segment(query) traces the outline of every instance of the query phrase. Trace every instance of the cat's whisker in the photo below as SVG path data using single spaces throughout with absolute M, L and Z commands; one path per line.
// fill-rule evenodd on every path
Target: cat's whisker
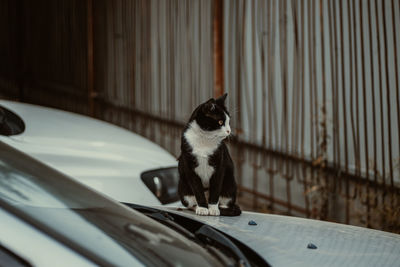
M 239 113 L 239 108 L 235 108 L 237 109 L 234 109 L 230 111 L 231 117 L 233 117 L 232 113 L 233 114 L 235 114 Z

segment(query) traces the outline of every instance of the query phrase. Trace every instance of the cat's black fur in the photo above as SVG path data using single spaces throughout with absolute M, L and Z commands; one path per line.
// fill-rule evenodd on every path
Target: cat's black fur
M 227 94 L 226 94 L 217 99 L 211 99 L 197 107 L 192 114 L 183 132 L 181 142 L 181 154 L 178 160 L 180 165 L 178 165 L 180 177 L 178 190 L 182 204 L 188 207 L 188 198 L 194 200 L 193 196 L 195 196 L 197 206 L 192 204 L 189 208 L 195 209 L 197 214 L 204 215 L 213 215 L 236 216 L 240 215 L 241 211 L 239 207 L 236 203 L 236 196 L 237 188 L 234 176 L 234 166 L 227 147 L 224 140 L 230 132 L 229 119 L 229 114 L 225 106 L 225 101 Z M 199 159 L 203 162 L 203 167 L 205 162 L 214 169 L 209 179 L 208 189 L 204 187 L 199 172 L 194 170 L 199 166 Z M 201 159 L 195 152 L 204 150 L 201 146 L 203 136 L 205 142 L 213 142 L 216 140 L 215 150 L 209 155 Z M 196 139 L 198 133 L 200 137 L 194 142 L 190 142 L 189 135 Z M 218 201 L 220 206 L 215 210 L 215 205 L 213 211 L 209 208 L 218 203 Z M 211 138 L 213 132 L 218 135 L 215 140 Z M 204 193 L 209 190 L 209 199 Z M 225 200 L 225 204 L 221 207 L 221 200 Z M 208 208 L 209 212 L 197 208 Z M 191 147 L 196 143 L 197 147 Z M 223 121 L 223 125 L 218 124 Z M 226 203 L 229 198 L 230 202 Z

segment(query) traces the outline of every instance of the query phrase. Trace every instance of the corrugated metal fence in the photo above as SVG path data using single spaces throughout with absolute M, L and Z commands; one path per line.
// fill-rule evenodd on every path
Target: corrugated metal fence
M 400 3 L 392 0 L 380 1 L 286 1 L 271 0 L 267 1 L 223 1 L 223 58 L 225 91 L 229 92 L 229 103 L 236 136 L 230 143 L 231 152 L 236 164 L 237 179 L 240 185 L 240 203 L 248 209 L 296 215 L 361 225 L 400 232 L 399 84 Z M 0 73 L 0 95 L 7 97 L 91 115 L 122 126 L 150 138 L 178 156 L 181 129 L 193 109 L 214 94 L 214 44 L 213 27 L 214 1 L 135 1 L 119 0 L 55 1 L 1 0 L 0 5 L 1 56 Z
M 238 110 L 235 124 L 239 138 L 244 144 L 237 162 L 244 170 L 242 176 L 243 191 L 253 198 L 253 207 L 269 210 L 283 209 L 290 214 L 305 214 L 310 217 L 364 225 L 398 231 L 400 217 L 399 202 L 400 175 L 399 164 L 400 127 L 399 96 L 399 63 L 400 7 L 398 1 L 273 1 L 225 1 L 225 63 L 226 89 L 230 92 L 232 109 Z M 252 179 L 244 179 L 251 174 Z

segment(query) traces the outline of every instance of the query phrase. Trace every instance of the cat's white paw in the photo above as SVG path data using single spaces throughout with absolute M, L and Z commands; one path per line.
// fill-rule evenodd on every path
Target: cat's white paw
M 209 210 L 207 208 L 203 207 L 201 207 L 197 206 L 196 209 L 196 214 L 198 215 L 205 216 L 209 214 Z
M 209 203 L 208 208 L 209 215 L 214 216 L 219 216 L 220 214 L 219 207 L 218 209 L 218 204 L 210 204 Z

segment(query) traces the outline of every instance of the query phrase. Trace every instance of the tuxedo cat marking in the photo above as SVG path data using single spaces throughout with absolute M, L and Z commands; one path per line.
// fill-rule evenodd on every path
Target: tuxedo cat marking
M 227 94 L 225 94 L 217 99 L 213 98 L 202 104 L 195 109 L 183 131 L 181 143 L 181 153 L 178 166 L 180 178 L 178 190 L 182 203 L 187 207 L 195 210 L 198 215 L 217 215 L 236 216 L 241 214 L 240 208 L 235 204 L 236 198 L 236 185 L 233 173 L 233 163 L 225 144 L 223 140 L 231 134 L 230 121 L 230 116 L 224 104 Z

